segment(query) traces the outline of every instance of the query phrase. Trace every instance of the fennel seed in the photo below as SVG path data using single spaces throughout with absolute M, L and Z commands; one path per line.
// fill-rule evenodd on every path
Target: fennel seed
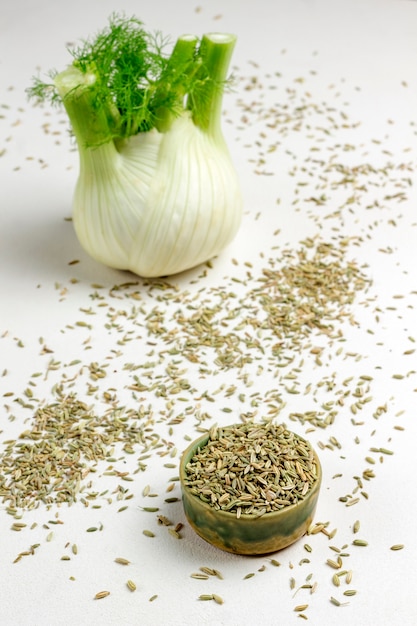
M 94 599 L 99 600 L 97 599 L 102 599 L 110 595 L 110 591 L 101 591 L 95 594 Z

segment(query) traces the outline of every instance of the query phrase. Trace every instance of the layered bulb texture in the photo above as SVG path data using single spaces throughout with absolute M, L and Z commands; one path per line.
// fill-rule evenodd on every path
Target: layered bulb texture
M 161 133 L 156 128 L 136 135 L 120 143 L 117 148 L 113 142 L 80 152 L 80 171 L 73 202 L 73 223 L 79 242 L 93 258 L 111 267 L 129 270 L 146 278 L 178 273 L 196 266 L 219 254 L 233 239 L 241 223 L 242 200 L 238 178 L 225 144 L 202 130 L 193 123 L 190 111 L 185 111 L 175 119 L 167 132 Z

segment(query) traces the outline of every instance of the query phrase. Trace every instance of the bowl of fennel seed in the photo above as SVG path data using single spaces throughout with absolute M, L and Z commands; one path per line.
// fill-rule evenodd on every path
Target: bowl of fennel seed
M 270 421 L 260 423 L 250 422 L 225 426 L 216 426 L 190 444 L 181 457 L 180 468 L 180 478 L 183 504 L 186 517 L 194 531 L 207 542 L 221 549 L 238 554 L 257 555 L 272 553 L 282 549 L 295 542 L 306 533 L 313 520 L 318 500 L 322 476 L 321 466 L 317 454 L 308 441 L 286 428 L 285 424 L 275 424 Z

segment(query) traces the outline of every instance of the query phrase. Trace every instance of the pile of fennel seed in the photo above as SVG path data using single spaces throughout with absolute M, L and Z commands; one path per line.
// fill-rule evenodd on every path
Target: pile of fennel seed
M 238 519 L 242 514 L 258 516 L 271 512 L 281 510 L 304 499 L 318 479 L 318 467 L 310 444 L 294 432 L 290 431 L 282 424 L 246 422 L 229 426 L 211 428 L 207 443 L 198 448 L 186 466 L 185 485 L 191 493 L 217 510 L 235 513 Z

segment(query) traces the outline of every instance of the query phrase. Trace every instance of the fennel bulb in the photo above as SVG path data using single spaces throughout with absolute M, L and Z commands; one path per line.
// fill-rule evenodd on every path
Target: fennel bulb
M 242 203 L 239 181 L 221 131 L 221 104 L 228 69 L 236 38 L 232 35 L 217 33 L 205 34 L 199 42 L 195 36 L 186 35 L 178 39 L 170 56 L 164 56 L 159 45 L 146 34 L 137 20 L 112 17 L 109 29 L 99 34 L 95 40 L 74 53 L 75 60 L 66 70 L 53 76 L 53 83 L 48 85 L 37 80 L 28 95 L 62 102 L 68 114 L 79 151 L 79 174 L 73 201 L 73 223 L 79 242 L 93 258 L 111 267 L 128 270 L 145 277 L 169 275 L 189 269 L 215 256 L 233 239 L 241 223 Z

